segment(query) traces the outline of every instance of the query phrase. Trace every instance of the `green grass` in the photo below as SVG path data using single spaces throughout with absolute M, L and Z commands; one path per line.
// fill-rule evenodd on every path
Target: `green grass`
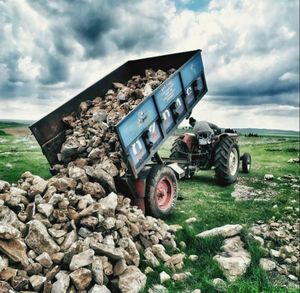
M 16 128 L 28 126 L 27 124 L 18 122 L 2 121 L 0 121 L 0 129 L 9 128 Z
M 165 285 L 170 292 L 190 292 L 197 288 L 205 292 L 216 292 L 212 284 L 214 278 L 224 278 L 223 274 L 213 257 L 219 250 L 222 245 L 223 239 L 219 237 L 205 240 L 196 238 L 195 235 L 205 230 L 226 224 L 244 224 L 247 230 L 256 220 L 280 219 L 286 215 L 284 209 L 293 198 L 299 201 L 299 195 L 288 186 L 282 185 L 277 178 L 287 174 L 299 176 L 299 165 L 286 162 L 291 158 L 296 158 L 299 154 L 299 139 L 286 137 L 260 137 L 256 138 L 240 137 L 240 152 L 251 152 L 253 162 L 251 174 L 240 174 L 239 180 L 242 184 L 254 187 L 261 190 L 271 190 L 276 194 L 270 201 L 260 202 L 254 200 L 237 202 L 230 196 L 235 186 L 223 187 L 216 185 L 213 171 L 198 172 L 192 179 L 179 181 L 179 198 L 175 213 L 165 219 L 168 224 L 181 224 L 184 228 L 177 233 L 176 242 L 184 241 L 187 245 L 183 252 L 188 255 L 195 254 L 200 257 L 195 263 L 186 259 L 183 271 L 189 271 L 194 275 L 183 282 L 175 282 L 169 281 Z M 50 177 L 48 164 L 33 137 L 25 137 L 1 136 L 0 141 L 0 179 L 6 180 L 10 182 L 16 182 L 24 171 L 28 170 L 45 178 Z M 242 237 L 247 249 L 251 254 L 252 258 L 251 265 L 244 276 L 228 286 L 227 292 L 238 292 L 242 293 L 253 292 L 298 292 L 298 290 L 285 288 L 281 280 L 262 271 L 258 266 L 259 260 L 263 255 L 263 251 L 254 243 L 247 238 L 247 234 L 245 231 Z M 159 284 L 159 273 L 163 270 L 171 274 L 170 270 L 162 265 L 149 275 L 144 293 L 154 284 Z M 173 138 L 166 142 L 160 152 L 161 156 L 168 156 Z M 263 180 L 265 173 L 274 174 L 275 180 L 270 183 Z M 189 227 L 184 221 L 191 217 L 196 217 L 198 221 Z M 278 205 L 278 209 L 271 208 L 274 204 Z M 146 263 L 142 260 L 142 266 L 146 268 Z M 277 186 L 271 186 L 274 182 Z

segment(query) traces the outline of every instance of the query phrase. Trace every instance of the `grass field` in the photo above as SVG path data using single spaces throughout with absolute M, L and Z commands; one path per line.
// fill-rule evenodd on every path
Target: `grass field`
M 270 201 L 235 201 L 231 194 L 235 186 L 221 187 L 216 184 L 213 171 L 198 172 L 192 179 L 179 181 L 179 199 L 175 213 L 165 220 L 168 224 L 181 224 L 184 228 L 177 233 L 177 240 L 186 242 L 186 247 L 183 251 L 188 255 L 195 254 L 199 256 L 198 261 L 194 262 L 187 260 L 183 271 L 190 271 L 193 275 L 183 282 L 176 282 L 169 281 L 164 284 L 170 292 L 190 292 L 198 288 L 205 292 L 216 292 L 211 279 L 224 277 L 213 257 L 220 248 L 223 240 L 219 238 L 203 240 L 194 237 L 197 233 L 211 228 L 228 224 L 244 224 L 246 229 L 259 220 L 267 220 L 273 217 L 279 219 L 285 216 L 285 206 L 293 200 L 299 201 L 299 194 L 287 186 L 279 184 L 278 177 L 288 174 L 299 176 L 299 164 L 293 164 L 286 162 L 291 158 L 299 157 L 299 137 L 292 137 L 267 136 L 251 138 L 240 137 L 240 152 L 250 152 L 253 160 L 252 173 L 245 175 L 241 174 L 238 182 L 264 192 L 271 189 L 276 195 L 272 197 Z M 24 171 L 28 170 L 45 178 L 49 178 L 48 165 L 33 137 L 29 136 L 0 135 L 0 179 L 15 183 Z M 251 254 L 253 262 L 244 276 L 228 286 L 227 292 L 298 292 L 298 289 L 293 289 L 292 284 L 287 286 L 275 274 L 267 274 L 258 267 L 259 258 L 263 256 L 263 251 L 253 242 L 246 237 L 245 231 L 243 237 L 247 249 Z M 162 270 L 169 272 L 165 267 L 160 267 L 153 272 L 149 274 L 145 293 L 154 284 L 159 284 L 159 274 Z M 172 143 L 171 139 L 166 142 L 161 151 L 162 156 L 167 156 Z M 274 175 L 275 179 L 271 184 L 263 180 L 266 173 Z M 185 220 L 191 217 L 196 217 L 198 221 L 191 225 L 185 224 Z M 271 208 L 276 204 L 278 209 Z M 0 127 L 1 130 L 8 127 Z

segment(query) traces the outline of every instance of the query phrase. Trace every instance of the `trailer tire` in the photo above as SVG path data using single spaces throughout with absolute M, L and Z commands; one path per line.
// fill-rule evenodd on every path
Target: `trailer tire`
M 239 160 L 240 162 L 239 153 L 239 148 L 237 143 L 233 139 L 226 135 L 219 143 L 216 149 L 215 156 L 215 170 L 217 181 L 222 185 L 228 185 L 234 183 L 237 179 L 239 167 Z
M 157 165 L 152 168 L 147 178 L 145 204 L 146 214 L 153 216 L 157 218 L 162 218 L 167 216 L 174 211 L 176 204 L 178 187 L 177 186 L 177 180 L 174 171 L 170 168 L 165 166 Z
M 242 163 L 242 169 L 243 173 L 250 173 L 251 167 L 251 155 L 248 153 L 244 153 L 241 159 Z

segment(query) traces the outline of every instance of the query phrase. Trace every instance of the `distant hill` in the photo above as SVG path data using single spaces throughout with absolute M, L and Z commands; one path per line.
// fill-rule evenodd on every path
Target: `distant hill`
M 235 130 L 242 134 L 246 134 L 253 133 L 257 134 L 260 136 L 288 136 L 299 137 L 299 131 L 286 130 L 270 129 L 266 129 L 248 128 L 236 128 Z
M 295 137 L 299 137 L 300 134 L 299 131 L 288 130 L 268 129 L 248 128 L 234 128 L 236 131 L 243 135 L 251 133 L 253 134 L 257 134 L 259 136 L 284 136 Z M 183 127 L 177 130 L 178 133 L 189 132 L 191 132 L 191 128 L 187 127 Z

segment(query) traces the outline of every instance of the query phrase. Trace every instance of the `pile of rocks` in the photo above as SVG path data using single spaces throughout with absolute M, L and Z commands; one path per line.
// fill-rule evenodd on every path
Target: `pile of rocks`
M 251 234 L 254 238 L 266 251 L 266 258 L 261 259 L 260 264 L 263 269 L 267 271 L 276 271 L 280 274 L 285 276 L 292 281 L 298 282 L 300 278 L 300 265 L 299 267 L 300 251 L 299 235 L 300 225 L 300 220 L 296 219 L 289 221 L 280 220 L 276 221 L 273 219 L 265 223 L 261 221 L 257 222 L 251 229 Z
M 84 158 L 85 164 L 90 165 L 101 162 L 108 165 L 109 171 L 113 176 L 120 175 L 124 175 L 126 171 L 126 166 L 122 160 L 120 143 L 114 128 L 119 121 L 139 104 L 157 87 L 168 78 L 169 75 L 175 72 L 175 69 L 171 69 L 167 72 L 160 70 L 155 71 L 151 69 L 146 69 L 144 77 L 139 76 L 134 76 L 125 84 L 117 83 L 113 83 L 113 88 L 107 91 L 104 97 L 97 97 L 90 101 L 85 101 L 80 104 L 80 110 L 78 115 L 72 114 L 63 118 L 63 121 L 70 127 L 66 132 L 66 140 L 62 146 L 61 151 L 58 155 L 58 159 L 63 165 L 77 158 Z M 55 166 L 55 168 L 62 172 L 62 166 Z
M 78 175 L 73 168 L 69 169 L 69 176 L 56 176 L 47 181 L 28 172 L 24 173 L 17 185 L 12 186 L 4 181 L 0 181 L 0 292 L 6 292 L 10 289 L 18 291 L 26 290 L 57 293 L 70 292 L 110 292 L 118 289 L 122 292 L 137 292 L 143 288 L 146 282 L 146 275 L 139 270 L 141 259 L 140 254 L 142 251 L 146 262 L 151 267 L 156 267 L 163 263 L 173 270 L 182 268 L 184 255 L 179 253 L 172 255 L 166 254 L 165 247 L 169 247 L 174 252 L 178 252 L 174 238 L 174 231 L 161 220 L 146 216 L 136 207 L 130 205 L 130 199 L 109 191 L 109 185 L 102 187 L 99 182 L 90 182 L 85 174 Z

